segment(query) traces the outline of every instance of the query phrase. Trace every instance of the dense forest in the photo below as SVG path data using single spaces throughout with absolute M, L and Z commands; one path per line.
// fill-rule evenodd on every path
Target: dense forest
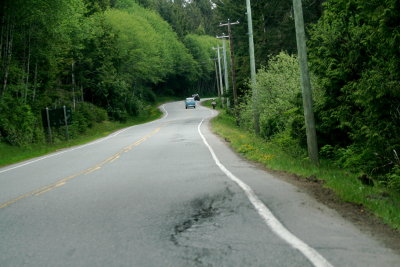
M 1 82 L 0 93 L 0 140 L 13 145 L 22 146 L 44 141 L 41 112 L 45 108 L 59 108 L 65 105 L 73 108 L 73 124 L 70 128 L 72 136 L 83 132 L 94 123 L 109 119 L 123 121 L 142 112 L 144 106 L 156 100 L 156 95 L 171 95 L 184 96 L 194 92 L 207 93 L 214 88 L 215 79 L 212 47 L 218 44 L 217 39 L 197 30 L 201 23 L 188 28 L 178 34 L 167 21 L 162 18 L 156 10 L 145 7 L 133 0 L 100 1 L 92 0 L 7 0 L 1 2 L 0 57 L 1 66 L 0 71 Z M 173 7 L 167 7 L 173 14 Z
M 314 98 L 314 108 L 320 157 L 331 162 L 340 167 L 354 171 L 385 186 L 400 190 L 400 159 L 398 155 L 400 147 L 400 72 L 400 0 L 369 1 L 365 0 L 342 0 L 308 1 L 303 0 L 304 15 L 308 40 L 308 52 Z M 279 144 L 290 153 L 300 156 L 305 154 L 306 140 L 298 64 L 296 58 L 294 24 L 290 1 L 253 1 L 255 32 L 256 62 L 259 66 L 255 88 L 259 95 L 256 101 L 250 97 L 250 92 L 244 83 L 240 117 L 240 123 L 242 127 L 252 131 L 253 127 L 252 107 L 256 105 L 260 113 L 260 134 L 266 139 Z M 246 49 L 243 44 L 242 58 L 243 62 L 238 68 L 244 67 L 243 72 L 249 72 L 247 64 Z M 270 13 L 280 14 L 277 19 Z M 258 21 L 269 18 L 264 24 Z M 264 30 L 256 29 L 263 24 Z M 237 46 L 246 41 L 244 37 Z M 246 75 L 239 76 L 246 81 Z M 232 3 L 236 1 L 222 1 Z
M 255 85 L 249 85 L 250 72 L 246 0 L 5 0 L 0 3 L 1 18 L 0 41 L 0 141 L 19 146 L 45 141 L 40 113 L 43 108 L 67 105 L 74 108 L 74 131 L 78 134 L 95 121 L 110 120 L 125 120 L 142 112 L 143 107 L 161 95 L 185 96 L 197 91 L 201 94 L 217 94 L 214 64 L 216 53 L 211 47 L 222 44 L 215 35 L 227 34 L 227 29 L 218 25 L 229 20 L 240 22 L 231 27 L 235 62 L 234 69 L 239 98 L 238 106 L 230 106 L 241 128 L 253 131 L 253 107 L 257 106 L 260 117 L 260 135 L 267 140 L 279 144 L 295 156 L 306 157 L 306 140 L 300 83 L 292 0 L 251 0 L 252 9 L 257 81 Z M 338 166 L 362 173 L 387 186 L 400 190 L 400 103 L 400 0 L 302 0 L 313 91 L 318 143 L 321 160 L 328 160 Z M 258 98 L 252 98 L 251 91 L 258 91 Z M 225 96 L 233 97 L 230 87 Z

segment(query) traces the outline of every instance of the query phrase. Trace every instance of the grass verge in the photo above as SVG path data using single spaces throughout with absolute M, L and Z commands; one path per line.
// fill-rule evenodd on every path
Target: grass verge
M 364 185 L 357 179 L 358 175 L 336 167 L 328 161 L 322 161 L 319 167 L 311 164 L 309 160 L 302 157 L 295 157 L 285 152 L 283 148 L 271 142 L 267 142 L 263 139 L 236 126 L 234 118 L 226 113 L 224 110 L 220 110 L 220 114 L 211 121 L 211 125 L 214 132 L 229 142 L 230 146 L 244 157 L 250 160 L 263 164 L 266 168 L 277 171 L 283 171 L 297 176 L 304 180 L 308 177 L 314 177 L 323 181 L 323 187 L 331 189 L 342 201 L 359 205 L 361 210 L 368 210 L 379 218 L 386 224 L 396 230 L 400 230 L 400 194 L 397 192 L 388 191 L 388 189 L 377 185 L 372 187 Z M 211 101 L 205 101 L 203 105 L 210 107 Z
M 75 138 L 68 141 L 62 141 L 55 144 L 33 144 L 28 147 L 21 147 L 11 146 L 4 143 L 0 143 L 0 167 L 26 160 L 47 154 L 61 149 L 84 144 L 106 136 L 120 129 L 135 125 L 144 123 L 155 120 L 161 117 L 162 113 L 158 108 L 159 105 L 171 101 L 178 100 L 170 97 L 160 97 L 156 103 L 147 107 L 145 111 L 139 116 L 132 118 L 126 122 L 123 123 L 114 121 L 107 121 L 102 123 L 96 124 L 85 132 L 85 133 Z

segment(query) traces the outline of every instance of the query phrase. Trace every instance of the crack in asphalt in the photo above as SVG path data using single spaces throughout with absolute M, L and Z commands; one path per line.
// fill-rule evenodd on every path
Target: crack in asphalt
M 205 195 L 190 201 L 183 214 L 179 214 L 176 218 L 183 217 L 180 221 L 172 227 L 172 233 L 170 236 L 170 241 L 177 247 L 182 247 L 185 251 L 185 260 L 197 266 L 208 266 L 205 262 L 207 258 L 212 257 L 215 253 L 227 255 L 233 251 L 232 247 L 228 244 L 221 244 L 215 243 L 210 246 L 210 243 L 205 241 L 213 231 L 221 227 L 217 222 L 218 217 L 228 216 L 236 212 L 236 208 L 232 206 L 233 201 L 232 201 L 235 194 L 228 186 L 223 191 L 214 195 Z
M 188 231 L 191 228 L 197 225 L 200 225 L 206 221 L 211 220 L 217 213 L 217 208 L 216 208 L 212 206 L 214 201 L 212 199 L 212 201 L 204 206 L 197 210 L 197 213 L 193 214 L 191 218 L 179 224 L 174 226 L 174 232 L 171 236 L 171 240 L 174 244 L 178 246 L 179 244 L 178 239 L 177 241 L 177 236 L 183 233 Z M 204 204 L 206 203 L 200 203 L 202 204 L 200 205 Z

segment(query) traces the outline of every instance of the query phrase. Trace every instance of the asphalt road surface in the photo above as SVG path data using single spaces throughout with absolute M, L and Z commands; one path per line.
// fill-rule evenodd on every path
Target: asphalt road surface
M 195 109 L 186 110 L 183 101 L 163 105 L 165 115 L 161 120 L 125 129 L 90 144 L 60 151 L 43 157 L 0 169 L 0 266 L 85 266 L 332 266 L 400 266 L 400 257 L 390 250 L 340 217 L 336 212 L 320 204 L 292 185 L 278 179 L 237 156 L 208 129 L 208 119 L 214 115 L 212 110 L 199 106 Z

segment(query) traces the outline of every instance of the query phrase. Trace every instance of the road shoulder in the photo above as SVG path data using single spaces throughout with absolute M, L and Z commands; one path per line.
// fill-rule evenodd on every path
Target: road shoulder
M 304 178 L 297 175 L 281 171 L 272 170 L 257 162 L 248 160 L 232 148 L 229 141 L 215 133 L 212 128 L 210 121 L 214 115 L 206 121 L 206 125 L 209 131 L 212 133 L 234 153 L 243 160 L 256 167 L 265 171 L 276 178 L 289 183 L 295 186 L 300 190 L 319 202 L 334 210 L 347 221 L 351 223 L 362 232 L 381 243 L 386 247 L 392 250 L 396 253 L 400 255 L 400 232 L 383 223 L 380 219 L 370 212 L 365 210 L 364 206 L 342 201 L 331 189 L 324 187 L 324 182 L 313 177 Z

